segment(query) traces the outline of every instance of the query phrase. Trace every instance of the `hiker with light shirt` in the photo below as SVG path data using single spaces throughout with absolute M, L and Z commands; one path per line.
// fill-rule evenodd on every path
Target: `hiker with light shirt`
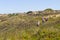
M 41 25 L 40 24 L 40 21 L 37 21 L 37 26 Z
M 42 18 L 42 23 L 44 23 L 45 22 L 45 18 L 43 16 Z

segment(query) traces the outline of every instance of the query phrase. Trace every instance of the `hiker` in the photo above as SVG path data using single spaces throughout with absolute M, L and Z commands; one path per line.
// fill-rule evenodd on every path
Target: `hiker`
M 45 18 L 45 21 L 48 21 L 48 18 Z
M 40 24 L 40 21 L 37 21 L 37 26 L 41 25 Z
M 42 18 L 42 23 L 44 23 L 45 22 L 45 18 L 43 16 Z

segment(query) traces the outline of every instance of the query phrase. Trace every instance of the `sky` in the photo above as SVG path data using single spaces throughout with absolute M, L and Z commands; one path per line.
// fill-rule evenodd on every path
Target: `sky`
M 60 0 L 0 0 L 0 13 L 11 13 L 20 12 L 33 11 L 43 10 L 47 8 L 51 8 L 56 10 L 60 10 Z

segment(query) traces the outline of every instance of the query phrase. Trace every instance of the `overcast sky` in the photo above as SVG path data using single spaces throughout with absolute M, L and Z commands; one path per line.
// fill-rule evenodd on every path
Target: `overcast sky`
M 58 9 L 59 11 L 60 7 L 60 0 L 0 0 L 0 13 L 8 13 L 19 12 L 23 12 L 33 10 L 31 11 L 39 10 L 43 10 L 47 8 Z

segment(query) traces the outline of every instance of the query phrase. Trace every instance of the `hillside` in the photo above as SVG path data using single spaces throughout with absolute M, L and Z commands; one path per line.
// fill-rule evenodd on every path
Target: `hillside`
M 29 11 L 29 12 L 21 14 L 19 13 L 17 13 L 13 14 L 15 13 L 11 14 L 5 14 L 5 16 L 1 15 L 0 18 L 0 40 L 60 40 L 60 12 L 54 12 L 56 11 L 52 12 L 50 9 L 50 11 L 46 11 L 47 9 L 45 11 L 45 12 L 38 11 L 36 12 Z M 42 20 L 42 16 L 45 16 L 43 17 L 48 18 L 48 19 L 47 23 L 46 20 L 43 24 Z M 41 21 L 40 22 L 39 26 L 37 26 L 37 21 Z

